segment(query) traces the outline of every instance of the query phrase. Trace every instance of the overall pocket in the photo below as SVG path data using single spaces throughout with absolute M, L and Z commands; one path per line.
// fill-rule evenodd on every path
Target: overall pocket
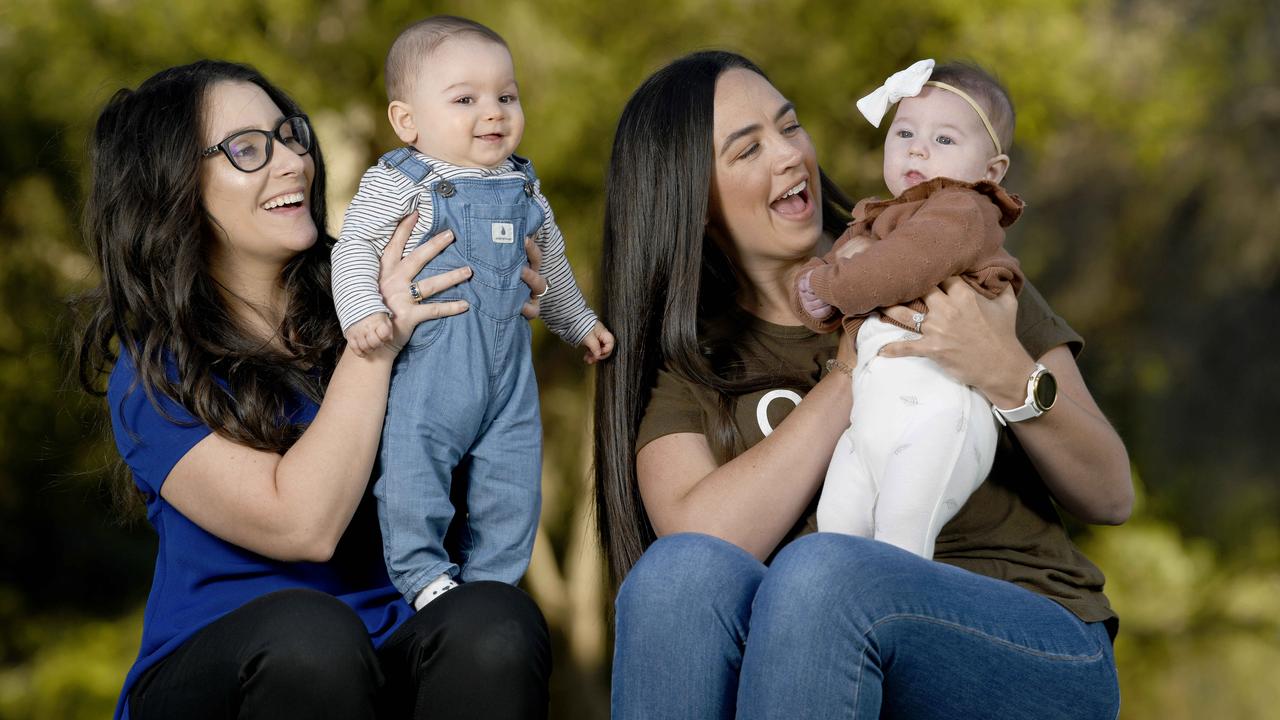
M 441 333 L 445 322 L 455 316 L 449 316 L 422 321 L 415 328 L 401 353 L 409 353 L 424 350 L 434 344 Z M 470 297 L 465 286 L 455 286 L 429 296 L 424 299 L 424 304 L 462 300 L 467 300 L 474 305 L 474 298 Z M 430 263 L 414 277 L 414 282 L 422 281 L 452 271 L 453 267 L 434 267 Z
M 467 259 L 473 266 L 487 270 L 501 277 L 513 276 L 512 281 L 518 283 L 519 278 L 515 271 L 527 261 L 524 242 L 527 231 L 525 211 L 518 205 L 502 205 L 468 204 L 464 211 L 465 226 L 463 235 Z

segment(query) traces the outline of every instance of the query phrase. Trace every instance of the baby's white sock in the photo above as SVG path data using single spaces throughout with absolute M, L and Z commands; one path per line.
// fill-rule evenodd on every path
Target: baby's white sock
M 414 600 L 413 605 L 416 610 L 420 610 L 433 600 L 449 590 L 459 585 L 447 574 L 442 574 L 421 590 Z

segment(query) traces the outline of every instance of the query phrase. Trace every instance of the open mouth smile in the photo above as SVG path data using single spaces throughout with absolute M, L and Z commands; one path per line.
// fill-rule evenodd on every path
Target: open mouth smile
M 808 180 L 804 179 L 770 203 L 770 208 L 784 217 L 795 218 L 801 218 L 813 210 L 807 186 Z
M 269 211 L 280 209 L 289 209 L 301 207 L 304 203 L 305 197 L 304 193 L 300 191 L 292 191 L 274 197 L 262 204 L 261 209 Z

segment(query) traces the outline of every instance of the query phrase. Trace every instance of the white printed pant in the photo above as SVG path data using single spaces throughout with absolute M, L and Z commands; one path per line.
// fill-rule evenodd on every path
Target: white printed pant
M 818 530 L 875 538 L 931 559 L 937 535 L 989 473 L 997 440 L 997 425 L 988 403 L 978 392 L 953 380 L 932 360 L 916 357 L 888 358 L 877 355 L 884 344 L 920 336 L 886 323 L 873 314 L 861 327 L 857 338 L 858 362 L 854 373 L 852 409 L 849 428 L 840 437 L 830 463 L 818 507 Z

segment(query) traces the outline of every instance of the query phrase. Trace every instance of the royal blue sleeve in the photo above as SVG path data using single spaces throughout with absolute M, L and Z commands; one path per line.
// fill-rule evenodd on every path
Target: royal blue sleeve
M 109 379 L 107 396 L 115 441 L 120 454 L 131 471 L 135 482 L 144 493 L 157 495 L 171 470 L 188 451 L 211 433 L 210 429 L 191 414 L 187 409 L 161 394 L 155 397 L 160 409 L 153 403 L 139 382 L 136 369 L 130 354 L 123 348 Z

